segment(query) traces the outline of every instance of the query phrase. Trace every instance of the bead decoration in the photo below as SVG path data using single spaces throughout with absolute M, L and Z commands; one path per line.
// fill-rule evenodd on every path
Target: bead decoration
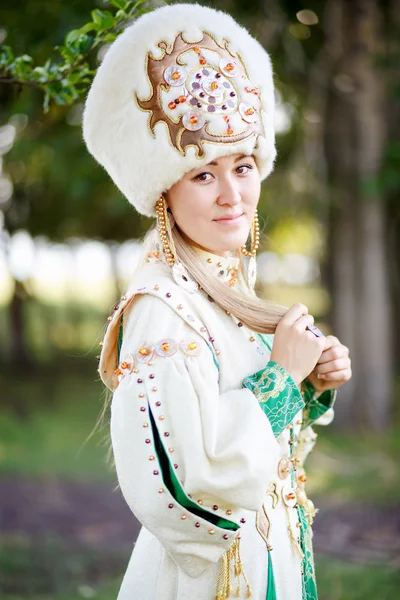
M 168 357 L 172 356 L 177 352 L 178 348 L 177 343 L 172 339 L 163 339 L 156 343 L 155 348 L 155 353 L 159 356 L 164 357 Z
M 183 85 L 186 79 L 187 74 L 186 70 L 181 66 L 177 64 L 173 64 L 164 71 L 164 78 L 166 82 L 170 85 L 174 87 L 178 87 Z
M 197 342 L 193 341 L 184 341 L 186 340 L 179 342 L 179 345 L 181 349 L 186 355 L 191 356 L 198 356 L 201 352 L 201 348 L 199 344 Z
M 145 343 L 141 346 L 140 346 L 136 353 L 136 360 L 140 363 L 145 364 L 147 363 L 152 359 L 154 351 L 154 345 Z

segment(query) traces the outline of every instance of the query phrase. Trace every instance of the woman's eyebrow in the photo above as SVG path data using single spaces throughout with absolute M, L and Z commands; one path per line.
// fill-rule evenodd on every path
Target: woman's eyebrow
M 236 163 L 242 159 L 247 157 L 249 155 L 243 154 L 241 155 L 235 159 L 234 163 Z M 208 165 L 218 166 L 218 163 L 215 161 L 211 161 Z

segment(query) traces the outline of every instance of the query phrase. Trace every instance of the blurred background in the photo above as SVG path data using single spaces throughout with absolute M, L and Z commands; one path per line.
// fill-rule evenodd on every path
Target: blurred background
M 297 301 L 305 303 L 324 331 L 334 333 L 351 351 L 354 378 L 339 392 L 334 423 L 328 428 L 315 428 L 320 437 L 308 463 L 308 493 L 320 510 L 314 522 L 314 539 L 320 600 L 383 600 L 398 597 L 400 586 L 400 382 L 399 378 L 400 238 L 400 106 L 400 0 L 220 0 L 206 4 L 228 11 L 262 43 L 273 59 L 276 89 L 276 124 L 278 155 L 275 171 L 264 183 L 259 208 L 263 242 L 258 255 L 259 293 L 287 305 Z M 90 21 L 93 9 L 114 11 L 128 2 L 92 0 L 2 0 L 0 11 L 0 43 L 9 45 L 20 59 L 21 77 L 9 76 L 0 50 L 0 597 L 5 599 L 66 600 L 115 598 L 138 528 L 116 487 L 116 474 L 107 464 L 108 440 L 107 421 L 92 434 L 104 400 L 104 389 L 98 377 L 96 358 L 109 311 L 123 292 L 135 268 L 140 241 L 152 221 L 136 214 L 85 149 L 80 132 L 83 98 L 59 94 L 44 113 L 41 86 L 22 82 L 26 63 L 44 64 L 68 33 Z M 107 40 L 90 50 L 92 69 L 101 59 Z M 147 2 L 147 8 L 162 2 Z

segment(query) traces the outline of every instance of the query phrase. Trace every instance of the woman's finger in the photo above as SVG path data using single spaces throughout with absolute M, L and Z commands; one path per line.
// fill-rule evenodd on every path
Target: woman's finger
M 314 317 L 308 314 L 303 316 L 296 320 L 293 324 L 293 329 L 295 329 L 301 332 L 305 331 L 308 326 L 313 324 L 314 322 Z
M 338 345 L 330 348 L 329 350 L 324 349 L 318 362 L 318 364 L 328 363 L 329 362 L 336 359 L 345 358 L 349 356 L 349 352 L 348 348 L 342 345 Z
M 314 371 L 318 374 L 322 374 L 334 372 L 348 369 L 350 366 L 350 362 L 348 358 L 340 358 L 338 359 L 334 359 L 325 363 L 318 363 Z
M 318 375 L 318 378 L 329 381 L 342 382 L 344 383 L 350 379 L 352 374 L 351 369 L 346 369 L 338 371 L 321 374 Z
M 297 304 L 292 305 L 284 316 L 281 320 L 281 322 L 290 327 L 301 317 L 308 314 L 308 309 L 305 305 L 300 303 L 295 303 Z

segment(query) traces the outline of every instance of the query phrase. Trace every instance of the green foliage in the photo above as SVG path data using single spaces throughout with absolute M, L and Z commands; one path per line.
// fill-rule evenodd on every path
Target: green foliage
M 103 44 L 114 41 L 119 32 L 129 19 L 136 18 L 146 11 L 147 0 L 109 0 L 114 11 L 96 9 L 91 12 L 92 20 L 78 29 L 74 29 L 67 34 L 63 45 L 55 46 L 54 51 L 55 56 L 47 59 L 44 64 L 35 66 L 34 58 L 26 54 L 15 57 L 11 46 L 0 45 L 0 82 L 37 87 L 44 92 L 43 108 L 47 113 L 51 102 L 60 105 L 71 105 L 82 95 L 86 92 L 91 82 L 94 72 L 91 66 L 91 59 L 93 52 Z

